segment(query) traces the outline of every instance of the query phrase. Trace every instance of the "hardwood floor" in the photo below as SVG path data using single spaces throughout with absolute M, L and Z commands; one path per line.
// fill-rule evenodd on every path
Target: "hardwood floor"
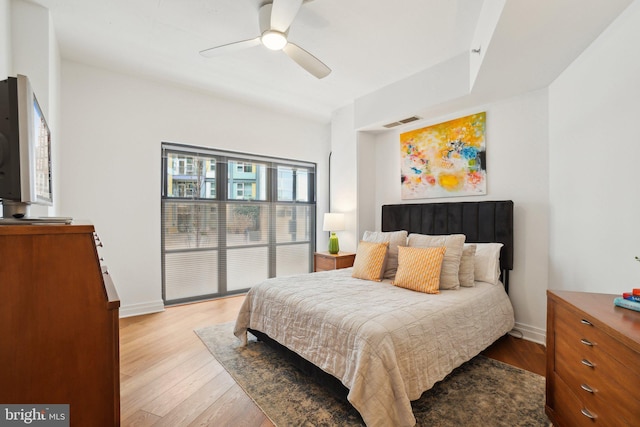
M 245 296 L 237 296 L 217 300 L 167 308 L 165 312 L 120 319 L 121 414 L 122 426 L 228 426 L 266 427 L 274 425 L 235 382 L 210 353 L 193 331 L 197 328 L 234 320 Z M 541 345 L 506 335 L 482 353 L 487 356 L 542 375 L 545 369 L 545 348 Z

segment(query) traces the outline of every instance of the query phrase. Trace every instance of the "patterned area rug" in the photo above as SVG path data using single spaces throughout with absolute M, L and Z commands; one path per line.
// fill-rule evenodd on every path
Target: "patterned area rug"
M 232 333 L 234 323 L 227 323 L 195 330 L 197 334 L 213 355 L 273 422 L 277 427 L 292 426 L 360 426 L 365 425 L 357 411 L 345 400 L 339 397 L 296 368 L 279 353 L 261 342 L 250 340 L 248 347 L 241 347 L 240 342 Z M 543 377 L 482 356 L 477 356 L 457 369 L 411 404 L 419 426 L 459 427 L 470 426 L 549 426 L 549 421 L 544 412 L 545 390 L 545 381 Z

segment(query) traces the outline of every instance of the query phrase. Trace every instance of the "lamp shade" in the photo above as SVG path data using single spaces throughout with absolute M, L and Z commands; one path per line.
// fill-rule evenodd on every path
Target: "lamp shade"
M 345 221 L 344 214 L 340 213 L 325 213 L 324 216 L 323 227 L 323 231 L 341 231 L 345 229 Z

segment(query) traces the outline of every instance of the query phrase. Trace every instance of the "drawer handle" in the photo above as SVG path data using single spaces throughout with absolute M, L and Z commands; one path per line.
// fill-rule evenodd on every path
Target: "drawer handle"
M 593 346 L 594 344 L 590 341 L 586 339 L 582 338 L 584 339 L 581 339 L 581 343 L 588 346 Z
M 590 419 L 596 419 L 596 416 L 593 414 L 588 410 L 583 408 L 582 410 L 581 408 L 581 413 L 585 416 Z
M 594 393 L 594 391 L 589 385 L 585 384 L 581 384 L 581 388 L 586 391 L 590 393 Z
M 581 319 L 581 323 L 585 325 L 592 326 L 593 326 L 593 324 L 587 320 L 585 319 Z
M 582 364 L 591 368 L 593 368 L 596 366 L 593 363 L 586 359 L 582 359 L 581 362 Z

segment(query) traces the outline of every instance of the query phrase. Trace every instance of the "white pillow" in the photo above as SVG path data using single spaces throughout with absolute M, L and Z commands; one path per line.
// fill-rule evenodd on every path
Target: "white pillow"
M 440 289 L 457 289 L 460 287 L 459 276 L 459 270 L 464 242 L 466 237 L 462 234 L 442 235 L 426 235 L 411 233 L 408 238 L 408 246 L 413 247 L 438 247 L 445 246 L 446 250 L 442 264 L 440 276 Z
M 500 273 L 500 250 L 504 244 L 500 243 L 476 243 L 475 262 L 474 274 L 475 280 L 498 285 Z
M 408 232 L 404 230 L 399 231 L 387 232 L 381 232 L 365 231 L 362 240 L 366 242 L 379 243 L 389 242 L 386 264 L 384 270 L 383 278 L 393 279 L 396 273 L 398 266 L 398 246 L 406 246 Z

